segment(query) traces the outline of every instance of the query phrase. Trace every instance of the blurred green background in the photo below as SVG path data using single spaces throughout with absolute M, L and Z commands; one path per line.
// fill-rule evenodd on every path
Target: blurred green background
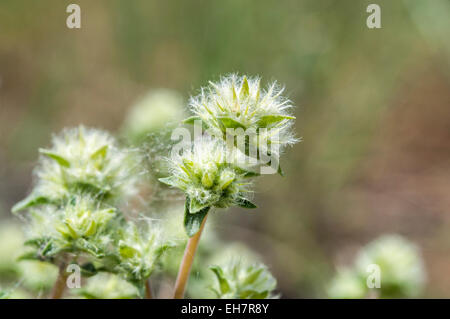
M 207 227 L 215 228 L 222 237 L 242 241 L 263 256 L 279 283 L 279 290 L 284 297 L 325 297 L 325 290 L 337 266 L 349 263 L 359 247 L 381 234 L 398 232 L 418 244 L 422 251 L 428 275 L 425 297 L 450 297 L 450 180 L 450 2 L 445 0 L 421 1 L 284 0 L 170 1 L 127 0 L 77 1 L 46 0 L 36 1 L 2 0 L 0 4 L 0 224 L 19 221 L 10 214 L 10 207 L 31 189 L 32 169 L 37 159 L 37 148 L 49 145 L 51 134 L 66 126 L 83 124 L 115 131 L 119 129 L 131 105 L 151 88 L 169 88 L 179 90 L 186 99 L 208 81 L 230 72 L 262 76 L 264 84 L 274 79 L 286 85 L 287 92 L 296 106 L 296 131 L 303 141 L 287 151 L 282 162 L 287 177 L 267 176 L 258 180 L 256 198 L 259 208 L 251 214 L 238 208 L 222 214 Z M 82 29 L 66 28 L 66 6 L 74 1 L 81 6 Z M 381 6 L 382 29 L 368 29 L 366 7 L 374 2 Z

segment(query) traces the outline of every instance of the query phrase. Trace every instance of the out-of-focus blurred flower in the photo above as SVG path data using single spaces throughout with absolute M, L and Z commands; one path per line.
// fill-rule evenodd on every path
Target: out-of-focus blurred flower
M 234 261 L 223 267 L 219 266 L 210 266 L 216 277 L 216 284 L 211 288 L 219 299 L 260 299 L 273 298 L 272 293 L 276 287 L 276 281 L 264 264 L 248 264 L 241 260 L 239 261 Z
M 185 116 L 184 102 L 181 94 L 173 90 L 167 89 L 154 89 L 132 107 L 128 114 L 124 123 L 123 130 L 126 137 L 134 143 L 141 142 L 149 133 L 156 133 L 162 130 L 172 128 L 179 124 Z
M 33 260 L 24 260 L 17 263 L 20 271 L 20 277 L 22 282 L 25 287 L 34 291 L 49 290 L 55 282 L 58 275 L 58 269 L 56 266 L 49 263 Z
M 23 241 L 24 237 L 21 229 L 17 225 L 10 222 L 4 222 L 0 224 L 0 275 L 14 275 L 17 269 L 17 263 L 16 259 L 19 255 L 22 250 Z
M 416 297 L 421 294 L 425 281 L 425 272 L 423 263 L 418 248 L 412 243 L 406 239 L 398 235 L 384 235 L 370 243 L 360 250 L 354 263 L 353 267 L 339 270 L 336 276 L 332 281 L 328 289 L 329 296 L 333 298 L 369 298 L 373 297 L 386 298 L 401 298 Z M 369 288 L 369 282 L 375 286 Z M 378 281 L 379 286 L 375 285 Z
M 12 287 L 3 289 L 0 286 L 0 299 L 30 299 L 31 297 L 28 292 L 16 286 Z
M 39 164 L 35 171 L 38 181 L 31 195 L 14 206 L 13 211 L 16 211 L 44 203 L 58 203 L 62 200 L 68 199 L 71 195 L 79 193 L 88 193 L 92 196 L 108 200 L 118 199 L 135 193 L 135 178 L 136 174 L 132 174 L 136 164 L 132 153 L 119 148 L 114 138 L 106 132 L 100 130 L 87 128 L 81 126 L 64 130 L 60 135 L 54 136 L 52 148 L 48 149 L 40 149 L 41 156 L 39 160 Z
M 347 269 L 340 269 L 336 275 L 333 279 L 328 289 L 328 296 L 332 298 L 357 299 L 366 297 L 367 292 L 367 288 L 365 283 L 353 270 Z
M 124 280 L 118 276 L 111 274 L 102 272 L 88 279 L 85 285 L 77 292 L 82 296 L 88 299 L 132 299 L 137 297 L 138 293 L 135 286 Z
M 366 278 L 368 274 L 367 270 L 369 265 L 376 265 L 380 268 L 381 274 L 381 280 L 380 297 L 414 297 L 420 295 L 424 286 L 425 278 L 424 266 L 418 249 L 413 243 L 398 235 L 385 235 L 368 244 L 365 248 L 360 251 L 355 263 L 356 270 L 362 277 Z

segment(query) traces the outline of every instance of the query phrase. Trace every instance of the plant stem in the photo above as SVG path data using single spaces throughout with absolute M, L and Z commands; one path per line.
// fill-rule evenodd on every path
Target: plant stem
M 153 298 L 152 295 L 150 280 L 148 280 L 150 279 L 146 280 L 145 285 L 145 299 L 151 299 Z
M 52 290 L 51 297 L 53 299 L 61 299 L 62 296 L 65 290 L 67 277 L 68 277 L 66 270 L 67 264 L 65 261 L 62 261 L 59 266 L 59 271 L 57 279 L 54 285 Z
M 200 238 L 206 222 L 207 214 L 203 220 L 199 230 L 196 234 L 189 239 L 186 247 L 184 253 L 182 261 L 179 270 L 177 278 L 175 285 L 174 299 L 181 299 L 183 298 L 193 261 L 198 245 Z

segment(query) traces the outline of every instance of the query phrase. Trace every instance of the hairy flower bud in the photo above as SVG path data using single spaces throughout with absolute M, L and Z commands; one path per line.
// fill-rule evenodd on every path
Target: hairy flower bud
M 60 224 L 56 226 L 57 231 L 67 240 L 75 240 L 79 238 L 84 238 L 86 239 L 92 236 L 98 235 L 106 226 L 109 221 L 115 216 L 115 208 L 99 208 L 92 199 L 85 197 L 74 197 L 63 209 Z
M 250 184 L 246 178 L 245 172 L 240 168 L 232 164 L 227 162 L 229 155 L 227 148 L 221 141 L 207 138 L 202 138 L 197 140 L 192 144 L 190 149 L 184 150 L 183 154 L 169 160 L 170 164 L 170 171 L 172 175 L 167 178 L 161 178 L 160 181 L 169 185 L 179 188 L 185 192 L 190 201 L 189 206 L 189 211 L 192 215 L 207 207 L 217 207 L 224 208 L 237 205 L 249 208 L 248 204 L 249 202 L 246 198 L 250 192 L 249 187 Z

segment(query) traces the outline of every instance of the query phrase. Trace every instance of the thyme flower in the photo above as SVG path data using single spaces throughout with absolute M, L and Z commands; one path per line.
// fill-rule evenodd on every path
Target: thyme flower
M 290 101 L 283 96 L 284 88 L 280 87 L 274 82 L 265 89 L 261 89 L 259 77 L 249 78 L 232 74 L 221 78 L 220 82 L 209 82 L 208 86 L 201 89 L 201 93 L 197 96 L 190 99 L 189 107 L 195 116 L 186 121 L 191 122 L 199 118 L 213 135 L 225 137 L 230 131 L 228 129 L 241 129 L 255 133 L 248 139 L 246 155 L 249 149 L 254 149 L 264 155 L 275 153 L 279 154 L 285 146 L 295 144 L 298 140 L 293 136 L 292 127 L 295 117 L 291 115 L 290 110 L 293 106 Z
M 164 251 L 172 245 L 164 240 L 161 233 L 160 228 L 148 223 L 148 228 L 145 230 L 138 228 L 136 224 L 129 222 L 126 226 L 119 230 L 118 253 L 120 261 L 118 267 L 121 274 L 130 282 L 134 284 L 139 288 L 143 288 L 143 282 L 150 276 L 154 269 L 157 262 Z
M 250 192 L 249 186 L 252 184 L 247 180 L 248 172 L 233 164 L 228 162 L 230 154 L 222 141 L 208 138 L 201 138 L 193 142 L 190 148 L 184 150 L 183 155 L 178 155 L 171 159 L 169 159 L 171 176 L 159 179 L 161 182 L 180 189 L 185 192 L 188 199 L 188 209 L 191 214 L 195 214 L 206 208 L 212 207 L 225 208 L 236 205 L 251 208 L 255 207 L 247 198 Z
M 95 199 L 85 196 L 76 196 L 71 199 L 66 201 L 60 208 L 52 205 L 47 205 L 37 208 L 32 209 L 28 217 L 30 220 L 26 244 L 35 249 L 23 256 L 28 259 L 50 260 L 61 252 L 85 252 L 97 257 L 104 255 L 106 247 L 112 240 L 111 236 L 108 232 L 109 221 L 117 216 L 115 209 L 110 207 L 102 207 Z
M 135 179 L 131 173 L 133 168 L 133 162 L 130 154 L 119 148 L 114 138 L 105 131 L 80 127 L 63 130 L 61 134 L 53 137 L 52 147 L 48 149 L 40 149 L 41 156 L 35 174 L 37 178 L 37 183 L 31 195 L 14 206 L 13 212 L 36 205 L 46 203 L 60 203 L 76 193 L 85 192 L 103 199 L 115 199 L 133 194 L 135 190 Z

